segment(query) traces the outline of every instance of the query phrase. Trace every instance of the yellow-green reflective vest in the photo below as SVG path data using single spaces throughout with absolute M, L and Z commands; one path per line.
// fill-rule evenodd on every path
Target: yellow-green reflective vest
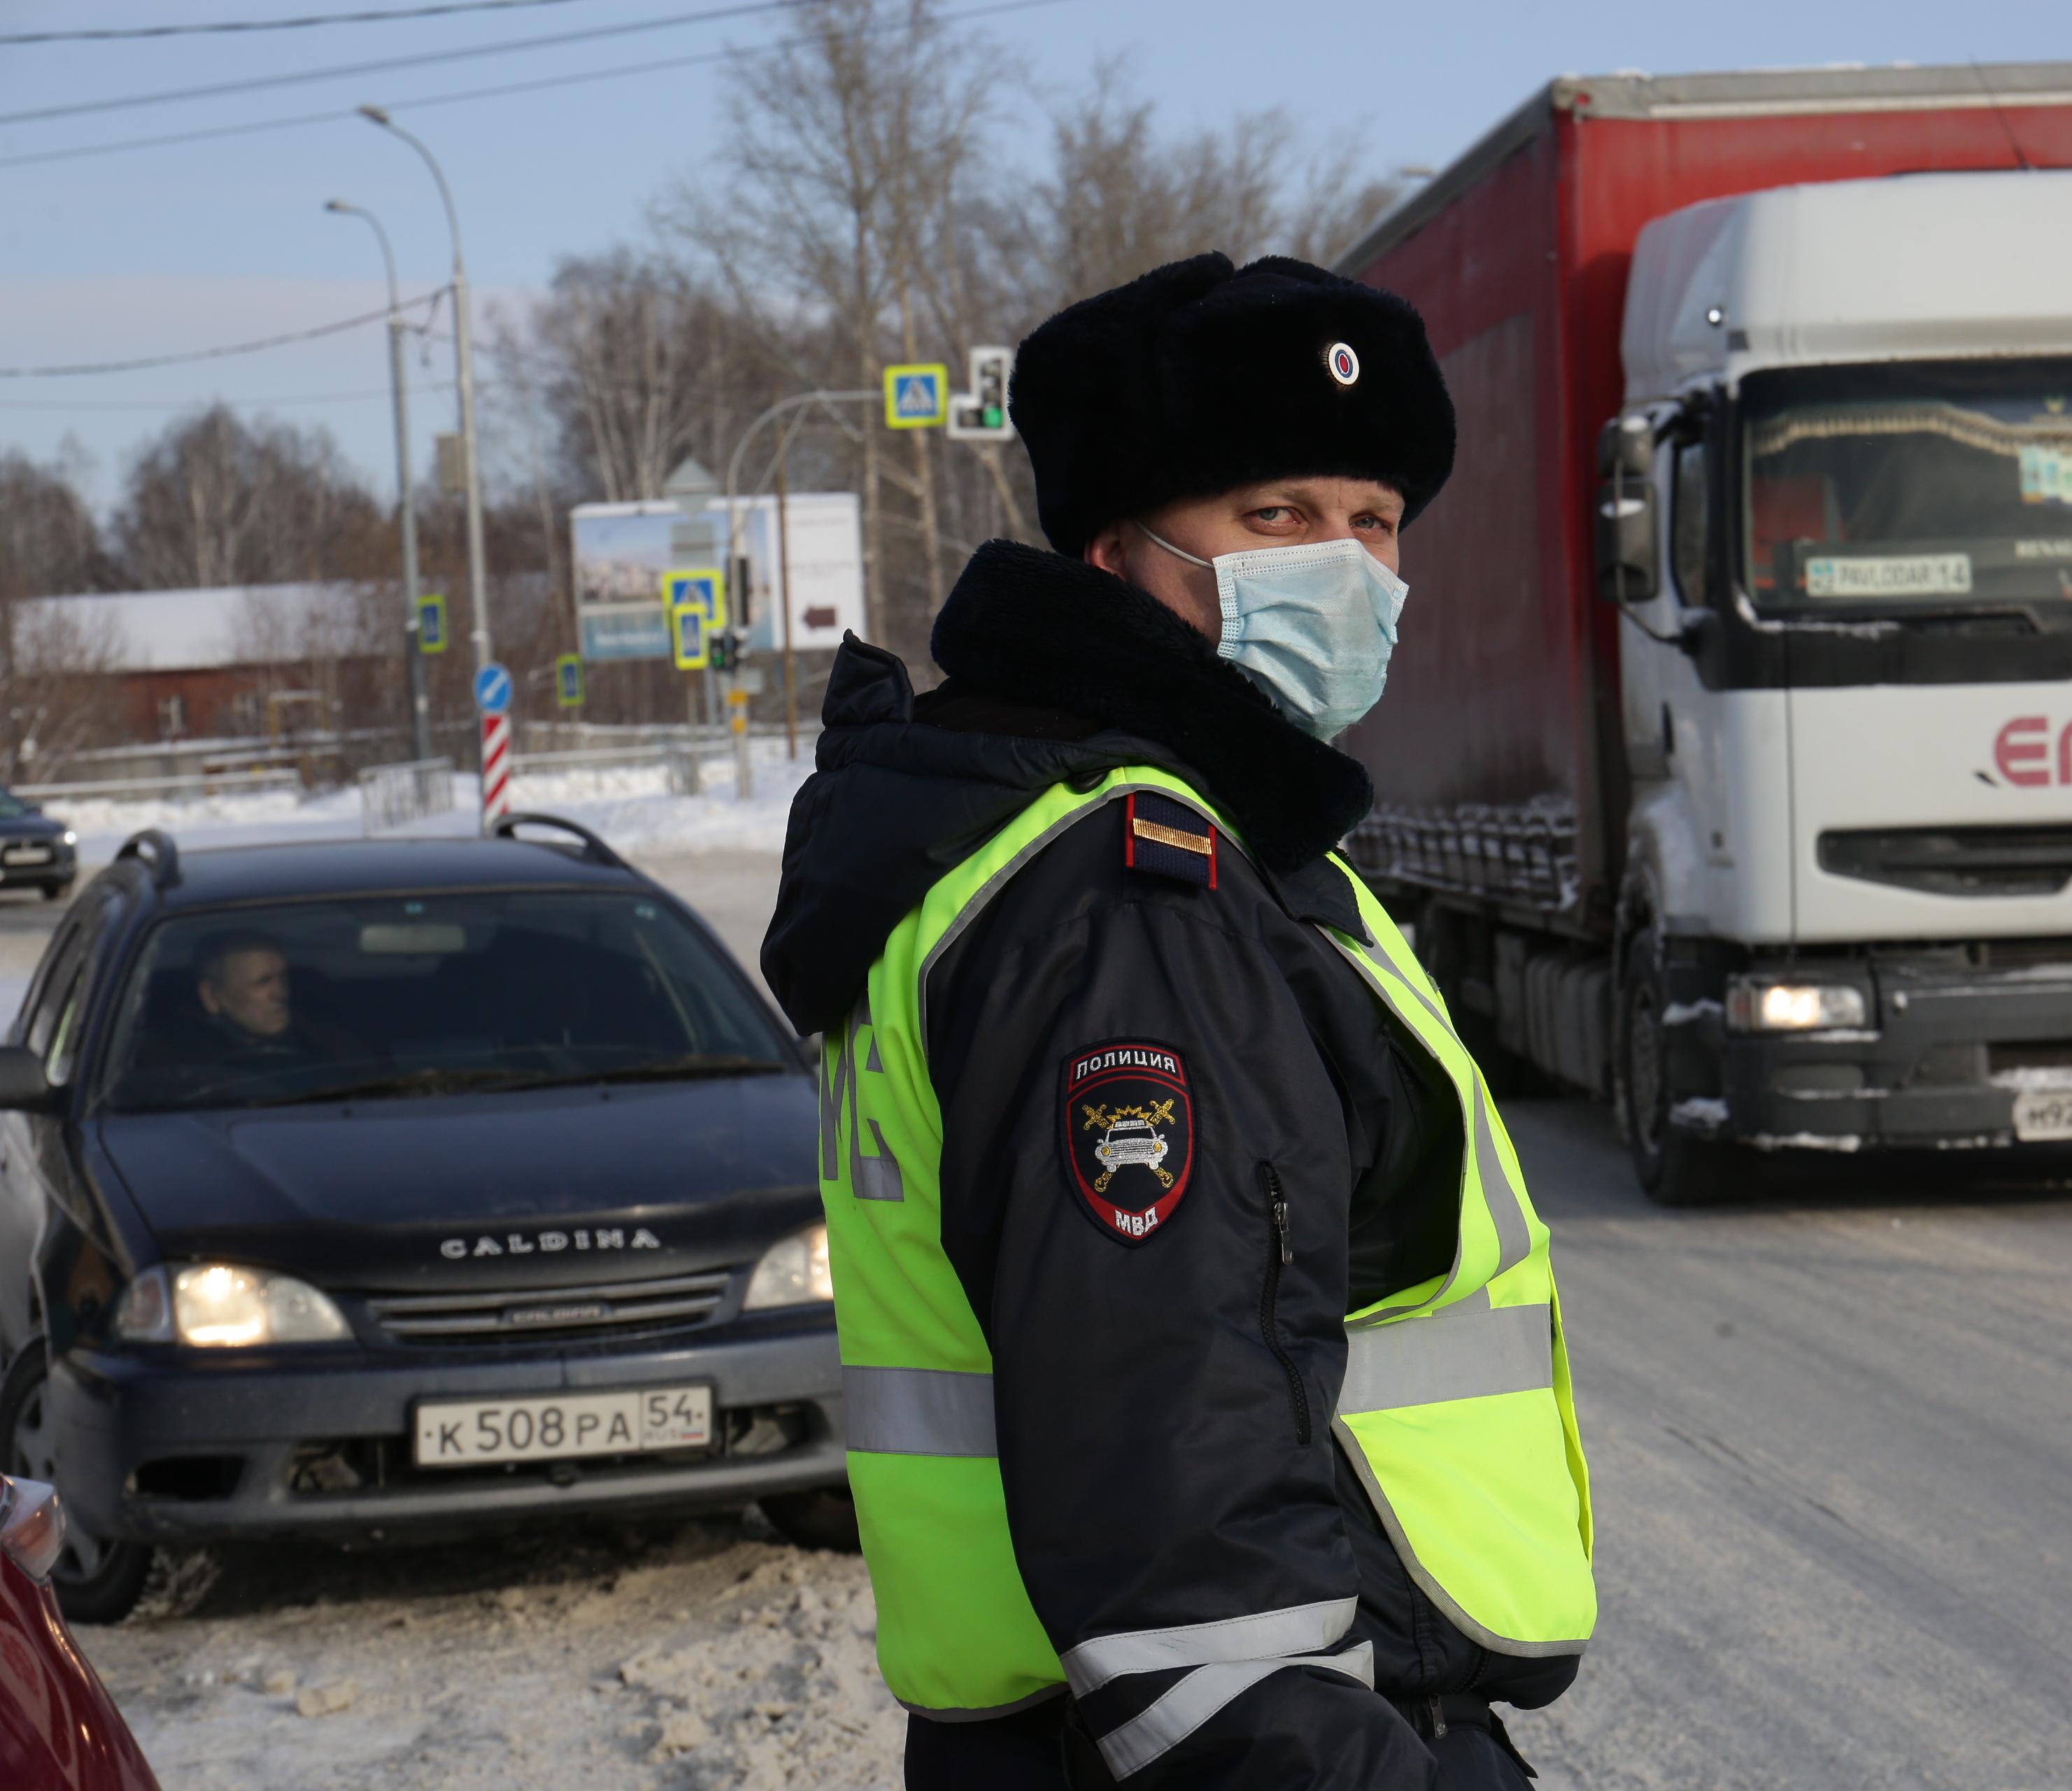
M 841 1358 L 849 1471 L 878 1609 L 878 1661 L 889 1687 L 908 1708 L 950 1718 L 999 1713 L 1054 1694 L 1067 1677 L 1030 1603 L 1014 1558 L 995 1444 L 990 1352 L 939 1237 L 942 1118 L 927 1062 L 927 979 L 938 958 L 1023 864 L 1095 807 L 1142 788 L 1168 793 L 1227 826 L 1184 783 L 1157 768 L 1128 766 L 1087 791 L 1054 786 L 936 884 L 890 935 L 846 1024 L 824 1041 L 821 1089 L 821 1188 L 828 1221 Z M 1334 1427 L 1409 1573 L 1464 1632 L 1498 1653 L 1530 1656 L 1577 1652 L 1595 1623 L 1589 1501 L 1545 1228 L 1530 1204 L 1511 1142 L 1431 982 L 1372 893 L 1338 859 L 1374 943 L 1322 928 L 1396 1021 L 1399 1037 L 1429 1053 L 1453 1082 L 1465 1129 L 1456 1257 L 1448 1273 L 1348 1315 L 1348 1365 Z

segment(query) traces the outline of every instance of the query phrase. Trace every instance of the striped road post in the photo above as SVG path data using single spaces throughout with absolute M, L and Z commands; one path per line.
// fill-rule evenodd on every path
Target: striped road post
M 481 668 L 474 680 L 474 694 L 480 718 L 481 830 L 487 835 L 498 820 L 511 811 L 510 781 L 512 765 L 510 709 L 514 685 L 508 669 L 493 661 Z

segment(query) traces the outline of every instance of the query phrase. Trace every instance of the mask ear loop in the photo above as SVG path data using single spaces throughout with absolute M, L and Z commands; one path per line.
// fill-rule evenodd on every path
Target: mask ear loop
M 1179 558 L 1194 565 L 1213 570 L 1213 562 L 1190 554 L 1165 540 L 1140 521 L 1132 518 L 1131 525 L 1161 549 Z

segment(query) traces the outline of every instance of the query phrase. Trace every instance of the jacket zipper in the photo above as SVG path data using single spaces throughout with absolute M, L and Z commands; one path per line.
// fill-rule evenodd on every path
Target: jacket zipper
M 1306 1393 L 1297 1367 L 1279 1338 L 1276 1309 L 1281 1270 L 1293 1261 L 1289 1237 L 1288 1200 L 1277 1172 L 1271 1164 L 1263 1166 L 1272 1230 L 1260 1311 L 1260 1329 L 1263 1340 L 1286 1374 L 1295 1418 L 1298 1444 L 1307 1445 L 1311 1440 L 1311 1421 Z

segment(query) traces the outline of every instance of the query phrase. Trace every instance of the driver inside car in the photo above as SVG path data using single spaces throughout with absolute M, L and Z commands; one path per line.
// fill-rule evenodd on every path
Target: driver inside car
M 216 933 L 202 942 L 194 957 L 195 993 L 203 1018 L 194 1037 L 166 1041 L 167 1051 L 228 1067 L 261 1060 L 291 1059 L 312 1062 L 338 1062 L 367 1059 L 368 1047 L 344 1030 L 294 1007 L 288 956 L 273 937 L 257 931 Z

